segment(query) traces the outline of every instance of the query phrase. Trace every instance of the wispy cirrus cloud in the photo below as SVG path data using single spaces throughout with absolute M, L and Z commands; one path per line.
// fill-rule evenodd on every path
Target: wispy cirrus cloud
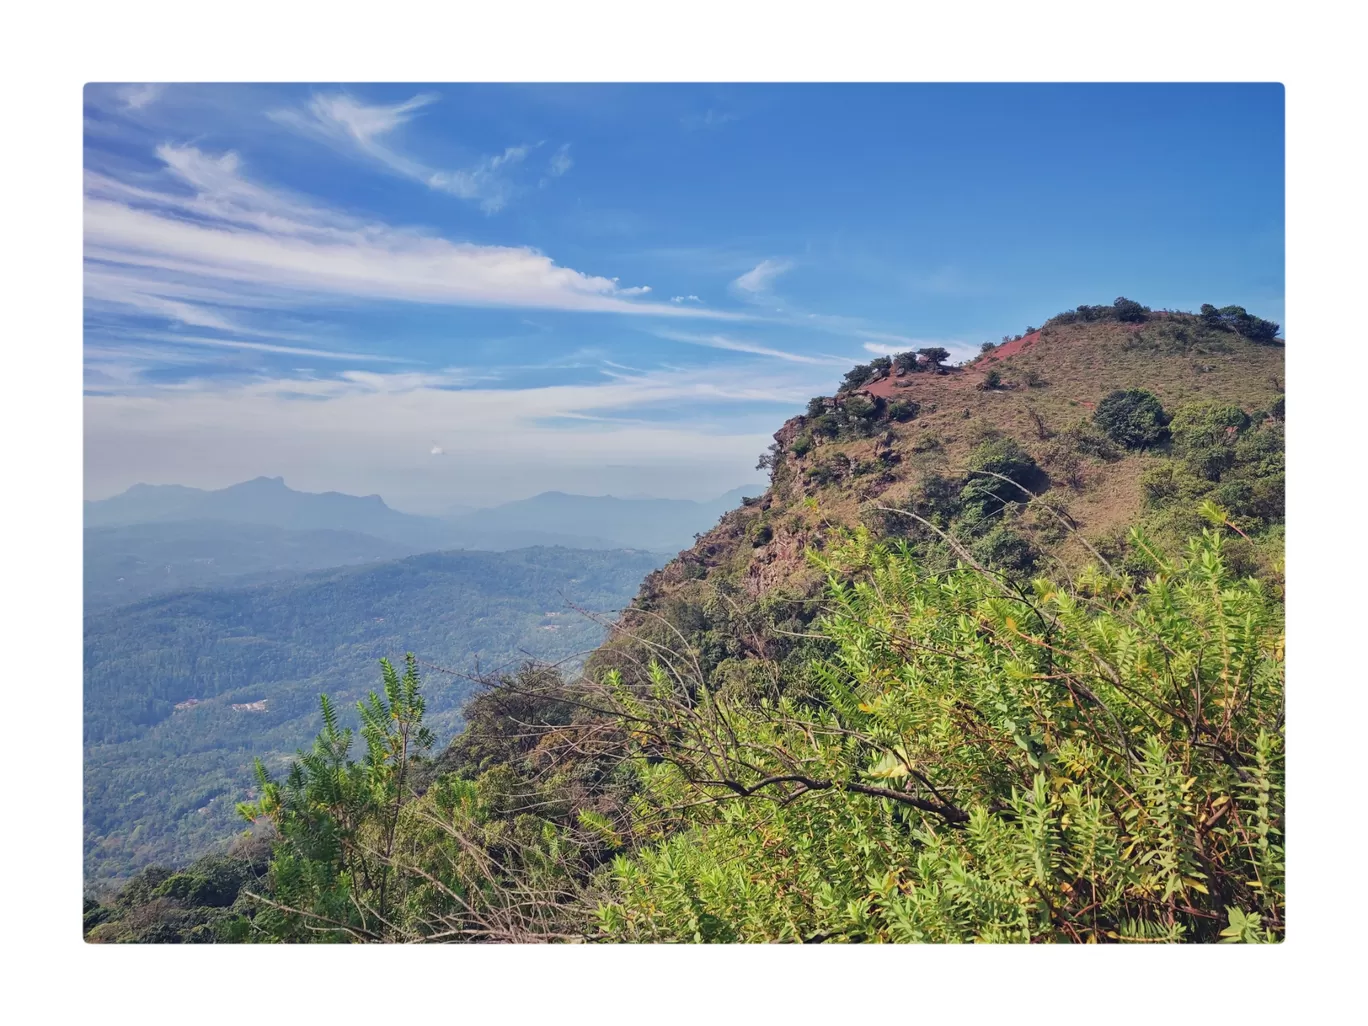
M 516 190 L 509 172 L 523 161 L 541 143 L 529 143 L 506 147 L 502 153 L 486 156 L 467 168 L 436 169 L 389 144 L 386 139 L 414 118 L 419 111 L 438 100 L 436 94 L 419 94 L 398 104 L 366 104 L 345 93 L 315 94 L 304 109 L 286 108 L 268 112 L 273 120 L 338 147 L 368 157 L 395 173 L 420 182 L 432 189 L 476 202 L 487 213 L 496 213 L 507 205 Z M 554 178 L 565 174 L 573 165 L 567 144 L 558 149 L 551 160 L 547 175 Z
M 210 154 L 194 147 L 166 144 L 156 151 L 165 168 L 163 179 L 128 183 L 95 172 L 86 175 L 85 230 L 87 289 L 98 302 L 124 305 L 202 327 L 234 328 L 228 307 L 256 307 L 264 294 L 300 304 L 319 299 L 396 300 L 423 303 L 737 319 L 742 315 L 640 300 L 650 286 L 622 286 L 616 278 L 590 274 L 557 264 L 551 257 L 529 247 L 458 242 L 427 232 L 366 220 L 250 180 L 235 153 Z M 221 297 L 217 303 L 205 298 L 210 291 Z
M 746 297 L 754 299 L 768 296 L 776 279 L 794 267 L 792 261 L 784 259 L 766 259 L 732 281 L 732 289 Z
M 851 362 L 846 358 L 824 354 L 805 354 L 775 348 L 746 340 L 740 340 L 719 334 L 708 334 L 704 335 L 670 331 L 656 333 L 659 337 L 674 341 L 716 349 L 763 356 L 795 363 L 824 366 L 847 365 Z
M 949 351 L 953 357 L 964 358 L 975 354 L 978 350 L 978 346 L 958 340 L 901 338 L 898 344 L 867 342 L 862 345 L 865 351 L 873 354 L 890 356 L 929 347 L 942 347 Z
M 161 96 L 164 90 L 164 86 L 160 84 L 130 84 L 117 87 L 114 93 L 122 103 L 126 111 L 138 111 L 150 105 Z
M 569 152 L 570 144 L 566 143 L 559 147 L 553 155 L 548 166 L 548 176 L 553 177 L 560 177 L 567 173 L 573 167 L 574 162 Z

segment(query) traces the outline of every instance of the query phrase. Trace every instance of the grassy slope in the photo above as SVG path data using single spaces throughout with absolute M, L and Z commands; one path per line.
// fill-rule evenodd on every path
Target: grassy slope
M 857 525 L 864 503 L 894 503 L 908 495 L 928 473 L 962 474 L 971 449 L 986 428 L 1008 434 L 1039 458 L 1045 445 L 1028 410 L 1035 409 L 1054 433 L 1092 415 L 1092 407 L 1113 389 L 1144 388 L 1154 392 L 1169 411 L 1194 400 L 1224 400 L 1252 411 L 1268 408 L 1283 391 L 1283 347 L 1256 345 L 1232 334 L 1201 339 L 1194 318 L 1178 315 L 1139 326 L 1109 322 L 1046 326 L 1037 342 L 1022 352 L 999 360 L 982 360 L 942 375 L 915 373 L 899 391 L 922 405 L 917 419 L 903 423 L 882 422 L 875 438 L 823 443 L 800 459 L 786 450 L 803 426 L 803 417 L 790 420 L 775 436 L 786 452 L 774 483 L 758 503 L 729 512 L 715 529 L 644 583 L 637 606 L 658 609 L 671 597 L 700 597 L 710 590 L 705 581 L 740 581 L 751 595 L 762 595 L 780 587 L 805 592 L 813 580 L 802 553 L 808 546 L 820 546 L 831 525 Z M 1113 463 L 1090 461 L 1080 490 L 1056 481 L 1050 491 L 1063 500 L 1085 537 L 1103 541 L 1135 522 L 1142 506 L 1140 475 L 1161 455 L 1132 453 Z M 893 481 L 880 486 L 866 476 L 812 488 L 802 473 L 815 460 L 842 451 L 854 462 L 872 456 L 887 431 L 890 445 L 903 459 L 889 471 Z M 1083 549 L 1073 540 L 1052 546 L 1060 559 L 1075 565 L 1083 560 Z M 1009 387 L 996 391 L 981 390 L 987 362 Z M 757 546 L 759 525 L 768 525 L 773 537 Z M 1046 383 L 1034 388 L 1026 384 L 1031 371 Z M 629 613 L 628 626 L 642 615 Z

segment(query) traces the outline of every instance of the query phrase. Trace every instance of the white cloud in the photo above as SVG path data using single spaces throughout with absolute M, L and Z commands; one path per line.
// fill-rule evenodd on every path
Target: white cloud
M 675 341 L 717 349 L 746 353 L 774 358 L 794 363 L 813 365 L 826 365 L 847 364 L 851 361 L 844 358 L 825 355 L 810 355 L 781 350 L 748 341 L 734 339 L 719 334 L 701 335 L 676 332 L 658 332 L 660 337 Z
M 772 284 L 778 277 L 791 269 L 794 265 L 790 260 L 764 259 L 757 266 L 736 278 L 732 284 L 735 289 L 752 297 L 762 297 L 769 293 Z
M 573 166 L 574 162 L 569 153 L 570 144 L 566 143 L 559 147 L 552 157 L 549 164 L 548 173 L 551 177 L 560 177 L 567 173 Z
M 530 248 L 455 242 L 439 236 L 363 220 L 246 179 L 236 154 L 209 155 L 193 147 L 166 145 L 157 150 L 179 190 L 136 187 L 95 173 L 86 176 L 85 245 L 88 290 L 99 302 L 123 304 L 203 327 L 233 326 L 224 313 L 188 307 L 183 289 L 220 293 L 225 302 L 254 307 L 265 293 L 279 303 L 320 298 L 379 299 L 460 305 L 497 306 L 742 319 L 737 315 L 637 301 L 648 286 L 621 287 L 615 280 L 557 265 L 549 256 Z
M 951 353 L 952 357 L 963 358 L 978 353 L 978 345 L 957 340 L 942 340 L 909 338 L 900 336 L 890 336 L 901 340 L 901 344 L 895 345 L 868 342 L 863 345 L 865 351 L 879 355 L 895 355 L 899 353 L 932 347 L 942 347 Z
M 114 93 L 123 104 L 125 109 L 131 111 L 140 110 L 155 101 L 164 90 L 164 86 L 159 84 L 136 84 L 118 87 Z
M 523 161 L 535 145 L 529 144 L 507 147 L 501 154 L 485 157 L 466 169 L 435 169 L 381 141 L 409 121 L 423 108 L 439 99 L 435 94 L 419 94 L 404 102 L 390 105 L 364 104 L 345 93 L 314 94 L 306 110 L 285 109 L 269 112 L 272 119 L 315 137 L 362 154 L 398 174 L 459 197 L 477 202 L 486 213 L 496 213 L 509 203 L 515 189 L 506 172 Z M 568 171 L 572 163 L 566 144 L 552 158 L 550 174 L 558 176 Z
M 697 302 L 702 303 L 700 298 L 696 295 L 691 294 L 686 296 L 677 296 L 671 297 L 671 303 Z

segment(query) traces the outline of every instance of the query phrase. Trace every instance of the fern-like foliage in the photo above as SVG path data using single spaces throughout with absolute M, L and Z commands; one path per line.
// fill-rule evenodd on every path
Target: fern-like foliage
M 1226 567 L 1219 533 L 1206 530 L 1179 557 L 1154 556 L 1158 570 L 1141 582 L 1093 566 L 1069 583 L 1039 580 L 1022 590 L 968 566 L 940 575 L 922 574 L 906 551 L 875 545 L 862 535 L 818 561 L 829 576 L 829 611 L 821 627 L 837 654 L 811 667 L 818 701 L 733 704 L 699 689 L 685 701 L 659 681 L 648 693 L 615 688 L 639 755 L 644 793 L 637 812 L 688 823 L 611 868 L 615 895 L 598 910 L 603 933 L 619 940 L 738 941 L 875 940 L 910 942 L 1143 942 L 1279 940 L 1283 930 L 1283 633 L 1281 607 L 1256 579 L 1236 579 Z

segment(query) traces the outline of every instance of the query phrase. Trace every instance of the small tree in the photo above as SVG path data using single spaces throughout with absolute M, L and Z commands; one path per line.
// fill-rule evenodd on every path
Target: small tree
M 896 354 L 893 358 L 893 365 L 896 370 L 900 370 L 904 372 L 915 372 L 920 369 L 916 353 L 912 351 L 907 351 Z
M 1150 312 L 1148 308 L 1135 301 L 1122 297 L 1118 297 L 1113 304 L 1114 313 L 1117 320 L 1130 323 L 1140 323 L 1145 321 Z
M 1112 440 L 1130 449 L 1142 449 L 1156 445 L 1167 439 L 1169 418 L 1156 396 L 1142 388 L 1113 391 L 1098 404 L 1093 420 Z
M 924 347 L 916 351 L 919 355 L 924 357 L 930 368 L 938 372 L 943 372 L 942 364 L 950 357 L 950 353 L 942 347 Z
M 873 369 L 871 364 L 866 363 L 857 365 L 845 373 L 840 390 L 845 391 L 858 387 L 866 383 L 873 373 Z

